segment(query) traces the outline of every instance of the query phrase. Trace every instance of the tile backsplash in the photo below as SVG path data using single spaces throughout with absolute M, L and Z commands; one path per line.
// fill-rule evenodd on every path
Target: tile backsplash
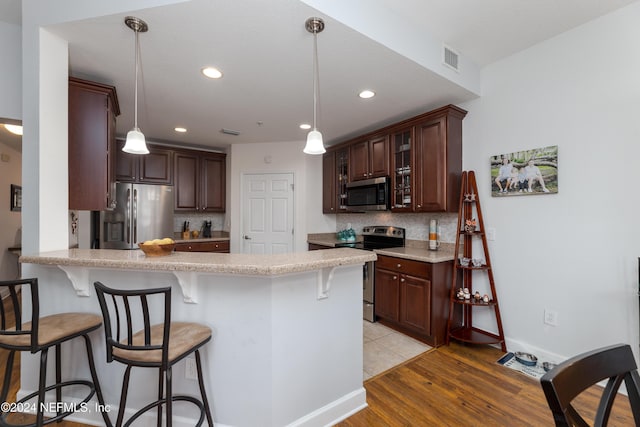
M 212 221 L 212 231 L 218 231 L 223 230 L 225 218 L 225 213 L 175 213 L 174 215 L 174 232 L 181 232 L 185 221 L 189 221 L 191 231 L 195 230 L 202 231 L 204 221 Z
M 400 227 L 406 229 L 406 239 L 411 240 L 422 240 L 427 241 L 429 232 L 429 223 L 432 218 L 437 220 L 440 233 L 440 241 L 455 244 L 458 213 L 402 213 L 380 212 L 368 212 L 359 214 L 338 214 L 336 219 L 337 231 L 348 228 L 349 223 L 359 235 L 362 231 L 363 227 L 380 225 Z

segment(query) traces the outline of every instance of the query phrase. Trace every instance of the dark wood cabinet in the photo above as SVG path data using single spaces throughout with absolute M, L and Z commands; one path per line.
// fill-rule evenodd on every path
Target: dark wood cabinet
M 421 212 L 431 212 L 444 211 L 453 212 L 457 210 L 462 169 L 462 121 L 467 112 L 454 106 L 447 106 L 429 113 L 421 118 L 415 126 L 416 132 L 416 144 L 414 170 L 415 176 L 414 211 Z
M 385 176 L 389 174 L 389 167 L 388 136 L 386 134 L 375 136 L 349 145 L 349 180 L 352 181 L 367 179 L 381 176 Z
M 346 185 L 348 181 L 349 159 L 349 150 L 345 148 L 333 151 L 329 150 L 323 157 L 323 213 L 336 213 L 346 211 Z
M 453 105 L 443 107 L 369 133 L 331 147 L 323 165 L 323 213 L 333 213 L 340 210 L 340 186 L 353 181 L 388 175 L 391 179 L 391 210 L 397 212 L 454 212 L 457 208 L 460 178 L 462 171 L 462 121 L 467 112 Z M 331 167 L 332 162 L 336 165 L 341 164 L 338 156 L 339 150 L 344 150 L 348 153 L 345 180 L 339 182 L 335 181 L 340 175 L 338 166 Z
M 182 242 L 176 243 L 175 251 L 182 252 L 206 252 L 225 253 L 229 253 L 230 249 L 229 242 L 228 240 L 219 240 L 221 241 L 189 242 Z
M 115 119 L 120 113 L 115 87 L 70 77 L 68 97 L 68 171 L 69 209 L 78 210 L 108 210 L 114 208 L 115 174 Z
M 169 185 L 173 185 L 173 150 L 147 143 L 149 154 L 143 155 L 132 154 L 123 152 L 121 148 L 125 145 L 125 140 L 117 140 L 116 145 L 116 168 L 115 177 L 118 182 L 126 182 Z
M 449 291 L 451 283 L 452 262 L 445 262 L 433 264 L 400 258 L 378 255 L 375 271 L 375 314 L 382 323 L 388 325 L 433 346 L 439 346 L 445 342 L 449 307 Z
M 226 154 L 186 150 L 184 151 L 175 151 L 174 156 L 175 180 L 175 211 L 224 212 L 226 200 Z
M 398 212 L 405 211 L 413 211 L 413 196 L 416 184 L 414 175 L 415 161 L 414 157 L 415 149 L 415 126 L 407 126 L 407 127 L 395 130 L 391 135 L 391 209 Z
M 400 298 L 399 279 L 399 275 L 396 271 L 392 271 L 376 267 L 375 272 L 375 312 L 376 316 L 395 322 L 399 322 Z

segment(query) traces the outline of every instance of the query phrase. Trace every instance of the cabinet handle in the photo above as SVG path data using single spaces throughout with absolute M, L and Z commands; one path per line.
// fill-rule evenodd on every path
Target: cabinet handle
M 402 266 L 399 262 L 397 265 L 397 268 L 402 268 Z
M 397 276 L 393 276 L 393 280 L 397 280 L 398 277 Z
M 219 245 L 217 244 L 216 243 L 215 248 L 219 248 Z
M 405 279 L 403 278 L 400 279 L 401 282 L 405 282 Z

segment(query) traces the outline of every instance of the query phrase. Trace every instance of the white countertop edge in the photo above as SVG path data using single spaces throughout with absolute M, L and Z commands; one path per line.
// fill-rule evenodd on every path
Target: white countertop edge
M 269 255 L 175 252 L 167 256 L 155 257 L 148 257 L 140 250 L 71 249 L 41 253 L 36 255 L 21 255 L 20 263 L 45 265 L 76 266 L 91 268 L 110 268 L 138 270 L 177 271 L 187 271 L 211 273 L 236 274 L 258 276 L 276 276 L 286 274 L 318 270 L 337 266 L 356 265 L 375 260 L 377 255 L 373 252 L 349 248 L 339 248 L 328 250 Z

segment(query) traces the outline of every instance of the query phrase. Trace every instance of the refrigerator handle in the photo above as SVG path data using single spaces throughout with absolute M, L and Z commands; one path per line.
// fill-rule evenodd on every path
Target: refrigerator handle
M 129 244 L 131 243 L 131 223 L 130 219 L 131 205 L 131 189 L 127 189 L 126 198 L 125 220 L 126 228 L 126 243 Z
M 137 204 L 138 200 L 137 199 L 138 193 L 137 189 L 133 189 L 133 212 L 132 216 L 133 232 L 133 243 L 137 242 L 137 219 L 138 215 L 137 208 Z

